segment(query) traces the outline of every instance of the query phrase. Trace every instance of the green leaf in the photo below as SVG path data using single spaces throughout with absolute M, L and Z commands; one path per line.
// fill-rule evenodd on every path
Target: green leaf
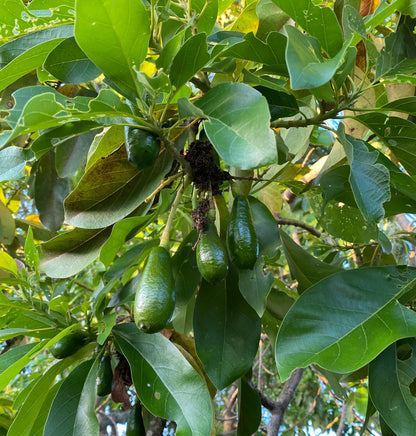
M 34 245 L 33 231 L 31 227 L 29 227 L 27 234 L 24 248 L 25 260 L 26 264 L 31 267 L 36 269 L 37 270 L 39 266 L 39 253 L 37 248 L 35 244 Z
M 99 76 L 101 72 L 88 58 L 85 54 L 79 47 L 76 42 L 74 37 L 70 37 L 63 41 L 49 53 L 43 65 L 46 70 L 56 78 L 64 83 L 75 84 L 86 82 L 93 80 Z
M 162 152 L 152 166 L 139 171 L 128 162 L 127 155 L 125 147 L 121 147 L 115 152 L 104 158 L 97 160 L 82 177 L 77 186 L 66 199 L 64 203 L 67 223 L 84 228 L 98 228 L 108 226 L 125 217 L 138 207 L 156 188 L 170 170 L 172 159 L 167 151 Z
M 207 35 L 211 34 L 217 19 L 218 11 L 218 0 L 207 1 L 205 0 L 191 0 L 191 9 L 195 11 L 198 15 L 196 26 L 198 30 L 198 33 L 204 33 Z
M 206 134 L 222 159 L 230 165 L 242 169 L 251 169 L 275 163 L 277 159 L 276 145 L 273 131 L 269 128 L 270 116 L 266 99 L 257 91 L 243 83 L 224 83 L 213 88 L 195 103 L 210 119 L 203 122 Z
M 177 53 L 172 62 L 170 73 L 171 83 L 178 89 L 188 81 L 210 61 L 210 56 L 207 50 L 206 34 L 202 33 L 198 33 L 187 40 Z
M 86 171 L 99 159 L 107 156 L 119 148 L 123 143 L 125 139 L 124 132 L 124 127 L 119 125 L 113 125 L 101 133 L 97 134 L 94 139 L 89 150 L 88 155 L 87 162 L 85 170 Z
M 0 182 L 8 180 L 18 180 L 24 178 L 23 171 L 26 165 L 26 161 L 30 160 L 33 155 L 30 150 L 19 148 L 21 147 L 10 146 L 0 151 Z
M 7 245 L 11 245 L 15 237 L 15 222 L 13 217 L 9 209 L 0 201 L 0 243 Z
M 289 267 L 291 275 L 298 281 L 298 288 L 299 294 L 324 278 L 333 274 L 340 272 L 341 268 L 322 262 L 311 255 L 292 240 L 285 232 L 280 229 L 280 235 L 285 254 Z
M 59 178 L 55 166 L 55 155 L 52 150 L 48 153 L 43 155 L 38 164 L 35 179 L 35 197 L 36 207 L 39 212 L 39 216 L 42 223 L 48 228 L 53 231 L 59 230 L 64 220 L 64 212 L 63 203 L 69 192 L 69 183 L 67 178 Z
M 71 176 L 77 173 L 77 171 L 85 165 L 87 157 L 88 151 L 95 136 L 95 132 L 87 132 L 63 141 L 56 146 L 55 151 L 55 162 L 57 174 L 62 178 Z
M 96 388 L 96 380 L 98 368 L 98 360 L 89 360 L 82 363 L 74 369 L 61 385 L 53 401 L 44 430 L 44 436 L 55 436 L 58 434 L 62 436 L 82 436 L 89 435 L 93 436 L 99 434 L 99 424 L 95 412 Z
M 261 404 L 259 395 L 251 386 L 245 377 L 244 377 L 239 380 L 238 399 L 238 421 L 237 436 L 250 436 L 256 433 L 261 421 Z
M 151 27 L 149 14 L 141 1 L 120 0 L 116 4 L 110 0 L 76 0 L 75 38 L 79 46 L 91 61 L 123 91 L 127 94 L 136 94 L 136 73 L 147 54 Z M 94 38 L 90 37 L 93 31 Z
M 330 56 L 334 56 L 341 48 L 343 41 L 343 34 L 335 14 L 331 8 L 320 5 L 316 5 L 310 0 L 298 0 L 294 2 L 290 0 L 273 0 L 278 7 L 287 14 L 308 33 L 312 36 L 318 39 L 322 47 Z
M 239 289 L 241 293 L 250 306 L 255 310 L 259 317 L 262 317 L 266 308 L 267 298 L 272 286 L 274 278 L 273 273 L 269 270 L 264 270 L 264 260 L 262 256 L 259 256 L 253 270 L 239 270 Z
M 248 197 L 255 231 L 259 242 L 259 253 L 269 258 L 272 258 L 276 256 L 280 242 L 279 230 L 278 225 L 276 220 L 266 205 L 254 197 Z
M 355 199 L 360 210 L 366 220 L 371 224 L 375 224 L 384 218 L 385 212 L 382 204 L 389 201 L 391 197 L 390 192 L 390 175 L 388 169 L 380 163 L 376 163 L 378 156 L 378 151 L 369 152 L 364 142 L 344 133 L 344 127 L 341 123 L 338 132 L 338 136 L 343 146 L 349 162 L 351 170 L 349 179 Z
M 399 160 L 403 167 L 412 175 L 416 175 L 416 125 L 411 121 L 396 117 L 389 117 L 386 115 L 378 112 L 365 114 L 354 117 L 359 121 L 365 125 L 375 133 L 391 150 Z
M 374 405 L 390 428 L 397 434 L 411 434 L 414 430 L 416 419 L 415 407 L 416 405 L 416 399 L 414 395 L 414 381 L 416 377 L 416 344 L 414 338 L 409 338 L 391 345 L 372 362 L 369 367 L 369 392 Z
M 282 380 L 286 380 L 294 369 L 315 363 L 333 372 L 344 373 L 355 371 L 372 360 L 384 349 L 397 339 L 416 335 L 416 314 L 398 302 L 414 296 L 416 268 L 386 266 L 345 271 L 330 276 L 322 280 L 302 294 L 288 312 L 279 330 L 276 342 L 276 359 L 278 370 Z
M 112 228 L 105 228 L 103 229 L 76 229 L 68 231 L 53 238 L 41 245 L 41 258 L 40 267 L 49 277 L 58 278 L 66 278 L 79 272 L 98 257 L 102 246 L 108 238 Z
M 34 343 L 27 344 L 12 348 L 8 351 L 0 355 L 0 375 L 12 365 L 19 360 L 34 348 L 38 344 Z
M 398 74 L 406 74 L 412 76 L 416 67 L 416 36 L 413 31 L 416 24 L 416 20 L 409 17 L 402 17 L 395 32 L 389 34 L 385 39 L 385 45 L 382 49 L 380 55 L 377 60 L 376 75 L 376 80 L 381 78 L 394 77 Z
M 260 319 L 241 295 L 238 288 L 238 280 L 235 271 L 230 271 L 226 280 L 213 285 L 203 280 L 199 290 L 196 301 L 194 317 L 194 333 L 197 353 L 209 377 L 218 389 L 223 389 L 248 371 L 252 364 L 257 351 L 261 325 Z
M 73 32 L 73 25 L 67 25 L 65 26 L 58 26 L 54 28 L 41 30 L 25 36 L 23 36 L 5 44 L 0 47 L 0 90 L 2 90 L 20 78 L 42 65 L 51 50 L 53 50 L 64 38 L 72 36 Z
M 177 426 L 176 435 L 181 436 L 191 436 L 195 434 L 205 435 L 210 434 L 212 422 L 212 412 L 210 396 L 206 385 L 198 373 L 171 342 L 159 333 L 150 335 L 140 332 L 134 324 L 121 324 L 113 328 L 113 332 L 117 345 L 129 362 L 136 391 L 143 405 L 153 414 L 176 422 Z
M 347 41 L 340 51 L 334 57 L 325 62 L 321 56 L 319 43 L 315 38 L 305 35 L 298 29 L 292 26 L 284 26 L 288 37 L 288 41 L 286 49 L 286 60 L 289 72 L 291 83 L 291 88 L 294 90 L 308 89 L 321 87 L 330 81 L 333 77 L 338 69 L 343 63 L 345 54 L 349 46 Z
M 75 359 L 68 358 L 70 359 L 65 359 L 52 366 L 42 375 L 38 377 L 25 400 L 19 410 L 8 432 L 8 436 L 32 436 L 37 427 L 36 426 L 35 420 L 45 406 L 45 401 L 47 400 L 48 394 L 56 377 L 72 364 Z
M 51 387 L 48 391 L 45 399 L 42 405 L 42 407 L 37 416 L 32 427 L 33 431 L 32 436 L 43 436 L 43 432 L 45 424 L 47 420 L 50 408 L 58 390 L 64 380 L 60 380 Z
M 0 270 L 4 270 L 12 274 L 16 277 L 17 275 L 17 268 L 15 260 L 8 254 L 4 251 L 0 251 Z

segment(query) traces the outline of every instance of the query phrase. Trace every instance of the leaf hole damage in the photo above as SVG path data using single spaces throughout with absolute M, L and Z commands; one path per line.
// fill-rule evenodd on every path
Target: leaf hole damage
M 410 344 L 408 343 L 404 343 L 397 346 L 396 351 L 397 358 L 402 361 L 404 361 L 410 359 L 412 356 L 413 350 Z

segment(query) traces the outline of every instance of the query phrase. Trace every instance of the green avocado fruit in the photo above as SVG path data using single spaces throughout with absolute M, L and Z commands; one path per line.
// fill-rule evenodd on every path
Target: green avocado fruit
M 113 382 L 113 373 L 111 365 L 111 360 L 110 356 L 103 356 L 100 360 L 98 368 L 97 379 L 97 396 L 104 396 L 108 395 L 112 392 Z
M 50 347 L 50 351 L 53 356 L 58 359 L 62 359 L 69 356 L 73 355 L 77 351 L 89 342 L 89 334 L 84 330 L 77 330 L 70 333 L 66 336 L 59 340 Z
M 227 240 L 231 261 L 238 269 L 252 269 L 256 262 L 259 252 L 259 245 L 254 226 L 249 203 L 247 198 L 238 195 L 234 198 L 228 230 Z
M 159 154 L 161 146 L 160 139 L 150 132 L 129 126 L 125 126 L 125 143 L 129 162 L 138 169 L 142 169 L 151 166 L 157 158 Z
M 169 253 L 165 248 L 158 246 L 151 249 L 147 262 L 143 270 L 142 275 L 136 293 L 134 304 L 134 317 L 137 327 L 142 331 L 146 333 L 155 333 L 165 328 L 171 317 L 175 306 L 174 280 L 172 273 L 171 261 Z
M 196 256 L 198 269 L 204 279 L 209 282 L 214 283 L 223 279 L 227 275 L 228 267 L 228 263 L 226 250 L 221 240 L 218 235 L 214 224 L 209 222 L 207 229 L 202 233 L 196 249 Z
M 146 432 L 143 421 L 141 410 L 141 405 L 138 401 L 130 411 L 127 421 L 126 436 L 145 436 Z

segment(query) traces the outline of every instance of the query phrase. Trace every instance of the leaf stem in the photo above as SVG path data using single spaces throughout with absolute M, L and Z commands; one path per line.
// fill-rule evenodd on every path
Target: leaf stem
M 170 232 L 172 228 L 173 222 L 176 212 L 178 208 L 183 194 L 185 190 L 190 183 L 191 182 L 190 178 L 186 176 L 182 185 L 178 191 L 176 195 L 175 199 L 171 207 L 171 210 L 165 227 L 162 234 L 159 245 L 164 248 L 169 249 L 170 236 Z

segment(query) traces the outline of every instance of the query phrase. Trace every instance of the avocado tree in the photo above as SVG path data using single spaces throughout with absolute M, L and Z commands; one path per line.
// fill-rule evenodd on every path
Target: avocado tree
M 127 423 L 127 434 L 206 436 L 217 434 L 306 434 L 310 428 L 335 434 L 412 435 L 416 424 L 416 271 L 412 214 L 416 213 L 416 77 L 416 3 L 411 0 L 240 0 L 150 0 L 0 0 L 0 81 L 1 103 L 0 160 L 0 343 L 0 434 L 11 436 L 98 436 L 117 423 Z

